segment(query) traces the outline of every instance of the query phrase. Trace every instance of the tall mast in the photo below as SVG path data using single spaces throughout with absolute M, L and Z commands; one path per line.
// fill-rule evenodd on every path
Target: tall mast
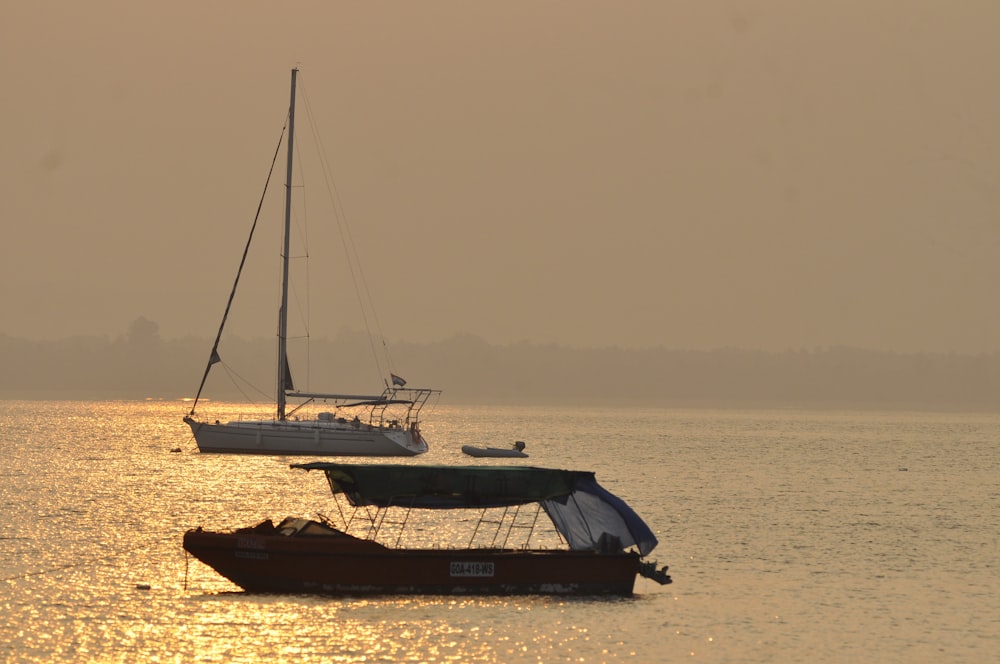
M 289 372 L 287 364 L 287 318 L 290 240 L 294 132 L 297 68 L 292 68 L 291 73 L 291 82 L 288 129 L 288 148 L 287 152 L 284 233 L 282 256 L 282 283 L 278 330 L 278 367 L 276 400 L 278 420 L 285 420 L 286 396 L 286 377 Z

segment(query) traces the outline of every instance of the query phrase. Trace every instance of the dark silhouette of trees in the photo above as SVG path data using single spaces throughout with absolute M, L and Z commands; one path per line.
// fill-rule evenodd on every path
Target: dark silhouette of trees
M 735 348 L 708 351 L 602 348 L 581 349 L 551 344 L 492 345 L 472 334 L 428 344 L 391 343 L 394 367 L 376 367 L 367 337 L 345 328 L 334 340 L 313 341 L 308 353 L 313 369 L 305 369 L 306 352 L 296 347 L 289 350 L 295 382 L 302 389 L 379 392 L 390 369 L 404 376 L 410 385 L 443 388 L 445 403 L 633 404 L 650 406 L 843 407 L 995 410 L 1000 404 L 1000 359 L 997 355 L 903 354 L 839 347 L 773 353 Z M 39 399 L 179 398 L 193 395 L 208 358 L 211 340 L 190 338 L 163 340 L 156 323 L 140 316 L 120 338 L 75 337 L 54 341 L 29 341 L 0 334 L 0 397 Z M 231 337 L 219 346 L 224 365 L 214 367 L 204 394 L 210 398 L 265 401 L 274 390 L 274 340 Z

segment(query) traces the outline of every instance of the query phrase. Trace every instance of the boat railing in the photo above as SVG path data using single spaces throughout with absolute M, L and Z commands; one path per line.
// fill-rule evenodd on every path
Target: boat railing
M 350 533 L 356 516 L 358 512 L 358 508 L 353 508 L 348 515 L 345 511 L 344 507 L 339 497 L 335 495 L 333 501 L 337 508 L 340 518 L 340 525 L 335 523 L 329 516 L 323 514 L 319 514 L 320 518 L 329 525 L 333 525 L 346 533 Z
M 386 388 L 379 396 L 333 394 L 286 391 L 286 397 L 304 399 L 287 413 L 286 417 L 290 418 L 296 413 L 311 404 L 330 403 L 338 412 L 342 409 L 365 414 L 369 426 L 381 428 L 398 428 L 410 429 L 418 425 L 420 412 L 432 395 L 441 395 L 441 390 L 426 388 L 406 388 L 393 386 Z
M 473 549 L 488 549 L 529 548 L 543 510 L 539 502 L 500 508 L 482 508 L 477 516 L 467 520 L 476 522 L 466 548 Z M 334 497 L 340 517 L 340 523 L 336 523 L 325 514 L 316 515 L 323 521 L 349 534 L 397 548 L 402 548 L 413 509 L 412 502 L 405 499 L 388 507 L 360 506 L 345 506 L 339 494 Z M 566 542 L 553 527 L 553 540 L 537 548 L 563 548 Z M 436 542 L 429 545 L 435 548 L 462 548 L 458 546 Z M 517 545 L 508 546 L 512 538 L 521 542 Z M 474 510 L 460 510 L 470 515 Z M 514 533 L 521 533 L 523 537 L 514 537 Z
M 525 533 L 524 541 L 520 548 L 528 548 L 542 509 L 540 504 L 534 503 L 535 509 L 532 513 L 529 508 L 522 512 L 521 508 L 528 505 L 520 505 L 505 507 L 498 518 L 491 517 L 488 509 L 483 509 L 469 542 L 469 547 L 474 548 L 483 525 L 495 526 L 489 548 L 497 548 L 497 542 L 503 532 L 503 538 L 498 547 L 506 549 L 511 536 L 515 529 Z M 488 531 L 483 537 L 489 537 Z
M 377 422 L 382 427 L 387 419 L 394 419 L 390 416 L 387 418 L 386 413 L 389 407 L 394 404 L 405 403 L 407 407 L 405 415 L 403 419 L 405 428 L 409 429 L 418 424 L 420 411 L 432 396 L 441 394 L 441 390 L 426 388 L 416 388 L 390 387 L 385 390 L 379 403 L 373 405 L 371 412 L 372 420 Z M 400 399 L 400 395 L 406 398 Z
M 400 548 L 403 535 L 412 510 L 410 507 L 397 506 L 401 514 L 400 518 L 390 518 L 390 514 L 396 513 L 391 508 L 387 508 L 378 510 L 377 519 L 373 523 L 371 534 L 371 539 L 377 539 L 381 531 L 387 526 L 394 526 L 398 527 L 394 547 Z
M 350 534 L 359 514 L 364 523 L 357 527 L 364 532 L 362 534 L 363 538 L 373 541 L 380 541 L 380 537 L 384 535 L 383 530 L 388 526 L 398 526 L 395 543 L 396 548 L 399 548 L 411 510 L 408 506 L 401 505 L 393 506 L 401 509 L 401 516 L 397 518 L 391 508 L 374 507 L 369 505 L 352 507 L 348 516 L 338 494 L 334 499 L 343 524 L 342 530 Z M 334 523 L 328 516 L 320 514 L 320 518 L 329 523 Z

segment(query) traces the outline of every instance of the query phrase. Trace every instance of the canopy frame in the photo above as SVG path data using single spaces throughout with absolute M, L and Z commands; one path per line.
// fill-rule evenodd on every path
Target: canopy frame
M 532 503 L 538 503 L 551 520 L 559 534 L 573 550 L 619 550 L 635 546 L 643 557 L 659 543 L 651 530 L 625 502 L 599 485 L 592 472 L 560 470 L 521 466 L 464 466 L 376 464 L 348 464 L 328 462 L 312 462 L 290 466 L 306 470 L 323 470 L 334 497 L 343 494 L 353 507 L 376 508 L 376 517 L 379 510 L 395 507 L 407 509 L 465 509 L 510 508 Z M 377 527 L 372 519 L 374 535 L 382 526 L 384 514 Z

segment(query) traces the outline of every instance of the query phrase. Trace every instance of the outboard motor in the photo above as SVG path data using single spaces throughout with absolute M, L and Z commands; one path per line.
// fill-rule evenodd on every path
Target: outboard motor
M 639 574 L 644 577 L 652 580 L 662 585 L 666 585 L 672 583 L 671 577 L 667 574 L 668 566 L 664 565 L 661 569 L 657 570 L 655 562 L 641 562 L 639 568 Z

